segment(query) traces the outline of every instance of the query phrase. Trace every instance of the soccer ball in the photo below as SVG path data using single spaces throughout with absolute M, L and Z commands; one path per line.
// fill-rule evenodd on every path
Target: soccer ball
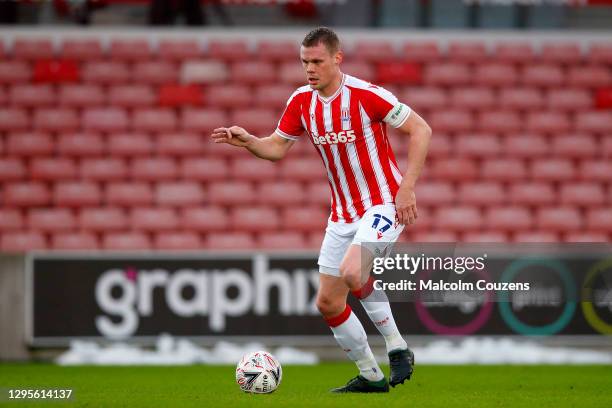
M 245 354 L 239 362 L 236 369 L 236 381 L 242 391 L 250 393 L 271 393 L 277 389 L 282 379 L 282 369 L 280 364 L 276 358 L 271 354 L 265 351 L 258 351 Z

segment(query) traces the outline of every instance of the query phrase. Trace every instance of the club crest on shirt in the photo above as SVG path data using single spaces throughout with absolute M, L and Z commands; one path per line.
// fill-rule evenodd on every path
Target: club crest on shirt
M 341 110 L 341 121 L 344 123 L 350 122 L 351 118 L 350 114 L 350 110 L 347 108 Z

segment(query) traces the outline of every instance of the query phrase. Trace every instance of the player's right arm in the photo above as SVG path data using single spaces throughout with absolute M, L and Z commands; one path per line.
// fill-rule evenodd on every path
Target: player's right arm
M 246 148 L 254 155 L 260 158 L 272 161 L 276 161 L 282 159 L 286 154 L 295 141 L 280 136 L 275 132 L 267 137 L 259 138 L 248 133 L 245 129 L 238 126 L 233 126 L 228 128 L 224 127 L 217 128 L 213 130 L 211 137 L 215 143 L 226 143 L 234 146 Z

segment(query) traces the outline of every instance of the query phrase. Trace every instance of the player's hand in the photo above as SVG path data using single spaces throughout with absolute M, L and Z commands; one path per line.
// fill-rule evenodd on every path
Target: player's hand
M 416 223 L 417 215 L 416 197 L 412 186 L 405 185 L 401 185 L 396 195 L 395 200 L 396 211 L 398 222 L 403 225 Z
M 228 128 L 224 127 L 217 128 L 212 131 L 211 137 L 215 143 L 227 143 L 234 146 L 243 147 L 247 146 L 254 136 L 250 135 L 246 130 L 238 126 L 233 126 Z

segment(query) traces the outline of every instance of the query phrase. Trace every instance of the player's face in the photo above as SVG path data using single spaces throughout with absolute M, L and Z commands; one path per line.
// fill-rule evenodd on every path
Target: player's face
M 340 75 L 339 65 L 342 60 L 342 53 L 340 50 L 333 55 L 324 44 L 320 43 L 311 47 L 301 47 L 300 53 L 302 64 L 306 72 L 307 80 L 312 89 L 319 90 L 324 90 L 331 85 L 334 80 Z

